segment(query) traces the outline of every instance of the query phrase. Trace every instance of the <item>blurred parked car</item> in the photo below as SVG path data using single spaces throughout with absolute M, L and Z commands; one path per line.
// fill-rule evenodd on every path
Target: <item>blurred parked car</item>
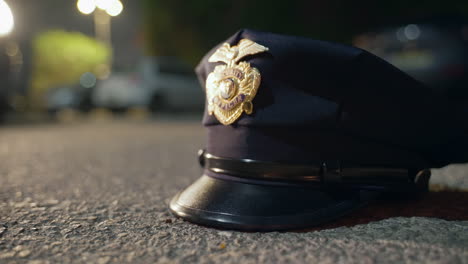
M 193 70 L 175 58 L 171 57 L 146 57 L 141 61 L 137 67 L 136 72 L 131 73 L 115 72 L 107 79 L 98 83 L 92 96 L 93 102 L 96 107 L 102 107 L 114 110 L 124 110 L 133 107 L 148 107 L 152 112 L 167 110 L 171 111 L 188 110 L 199 110 L 203 109 L 204 103 L 204 95 Z
M 136 74 L 131 75 L 126 73 L 114 72 L 108 79 L 98 82 L 92 96 L 92 102 L 95 107 L 106 108 L 116 111 L 125 110 L 132 107 L 137 107 L 146 106 L 149 101 L 149 92 L 141 84 L 140 80 Z
M 93 106 L 91 99 L 91 94 L 94 87 L 84 87 L 79 83 L 71 85 L 64 85 L 49 89 L 46 94 L 45 103 L 47 111 L 51 114 L 55 114 L 62 110 L 70 109 L 85 112 L 89 111 Z
M 205 100 L 204 92 L 200 86 L 193 69 L 174 57 L 146 57 L 139 63 L 138 70 L 142 79 L 142 84 L 150 93 L 150 99 L 148 103 L 149 107 L 152 111 L 165 110 L 202 110 L 204 106 Z
M 354 45 L 371 52 L 386 60 L 403 71 L 431 87 L 441 94 L 446 96 L 455 101 L 464 101 L 468 100 L 468 24 L 458 23 L 427 23 L 425 24 L 411 24 L 379 31 L 375 33 L 368 33 L 357 36 L 354 40 Z

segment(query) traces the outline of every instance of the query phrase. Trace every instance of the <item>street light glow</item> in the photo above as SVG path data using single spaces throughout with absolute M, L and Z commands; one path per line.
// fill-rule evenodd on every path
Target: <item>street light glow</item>
M 94 0 L 96 7 L 97 7 L 103 10 L 107 10 L 113 3 L 116 0 Z
M 115 16 L 119 15 L 122 11 L 123 9 L 123 5 L 121 1 L 119 0 L 78 0 L 77 2 L 77 6 L 79 11 L 84 14 L 91 14 L 97 8 L 106 11 L 107 14 L 111 16 Z
M 120 14 L 122 12 L 123 8 L 123 4 L 118 0 L 114 0 L 116 1 L 112 1 L 112 2 L 108 8 L 107 7 L 106 11 L 110 16 L 116 16 Z
M 14 21 L 12 12 L 10 8 L 7 4 L 7 3 L 2 0 L 0 0 L 0 36 L 5 35 L 11 32 L 13 28 L 14 24 Z
M 95 2 L 94 0 L 78 0 L 77 5 L 78 10 L 82 13 L 85 14 L 90 14 L 94 11 L 96 7 Z

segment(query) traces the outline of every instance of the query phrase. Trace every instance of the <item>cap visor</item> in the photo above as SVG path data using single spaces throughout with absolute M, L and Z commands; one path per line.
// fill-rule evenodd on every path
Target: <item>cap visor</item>
M 375 197 L 378 193 L 345 189 L 326 189 L 322 187 L 285 186 L 256 184 L 224 180 L 204 175 L 189 187 L 175 196 L 170 203 L 170 209 L 176 215 L 188 221 L 204 225 L 226 229 L 257 231 L 264 231 L 301 229 L 328 222 L 346 214 L 351 211 L 364 205 L 371 199 Z

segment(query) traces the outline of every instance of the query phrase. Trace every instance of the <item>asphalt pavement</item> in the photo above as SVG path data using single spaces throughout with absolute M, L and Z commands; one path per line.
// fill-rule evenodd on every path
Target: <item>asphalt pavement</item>
M 198 177 L 201 171 L 196 162 L 196 152 L 204 143 L 204 131 L 197 120 L 182 120 L 135 121 L 79 122 L 68 124 L 20 125 L 0 127 L 0 263 L 27 263 L 34 264 L 59 263 L 317 263 L 468 263 L 468 218 L 444 217 L 436 215 L 398 214 L 355 224 L 348 223 L 296 232 L 247 233 L 213 229 L 188 223 L 173 217 L 166 207 L 171 197 Z M 468 165 L 456 165 L 434 172 L 433 183 L 454 188 L 468 188 Z M 468 204 L 465 195 L 453 202 Z M 468 210 L 465 205 L 459 210 Z

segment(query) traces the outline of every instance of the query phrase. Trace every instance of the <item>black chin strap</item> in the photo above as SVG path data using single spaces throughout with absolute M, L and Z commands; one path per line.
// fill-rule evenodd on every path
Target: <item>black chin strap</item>
M 204 150 L 199 150 L 199 159 L 200 165 L 206 169 L 215 173 L 225 174 L 236 177 L 247 179 L 270 181 L 277 181 L 318 184 L 333 185 L 348 185 L 365 189 L 382 189 L 390 191 L 404 192 L 419 191 L 427 191 L 430 174 L 430 170 L 414 170 L 402 168 L 378 167 L 342 167 L 339 163 L 331 168 L 324 162 L 313 165 L 293 164 L 287 164 L 246 159 L 234 159 L 215 156 L 208 153 Z

